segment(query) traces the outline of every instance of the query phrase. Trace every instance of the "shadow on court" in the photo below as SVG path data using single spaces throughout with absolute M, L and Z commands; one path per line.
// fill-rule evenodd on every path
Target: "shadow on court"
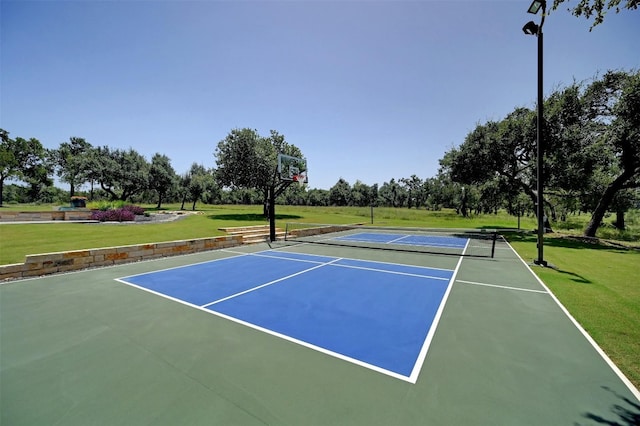
M 602 386 L 603 389 L 609 392 L 621 401 L 611 407 L 611 412 L 618 417 L 615 419 L 609 419 L 593 413 L 585 413 L 584 417 L 599 424 L 615 426 L 633 426 L 640 425 L 640 404 L 620 395 L 606 386 Z

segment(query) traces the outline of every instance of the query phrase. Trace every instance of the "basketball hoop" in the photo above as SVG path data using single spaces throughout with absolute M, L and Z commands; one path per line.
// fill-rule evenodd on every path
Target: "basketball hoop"
M 302 158 L 299 158 L 279 153 L 278 156 L 278 162 L 277 171 L 281 182 L 297 183 L 301 185 L 308 183 L 308 178 L 306 172 L 306 160 Z
M 307 183 L 307 179 L 306 174 L 305 172 L 300 172 L 298 173 L 293 175 L 292 177 L 292 181 L 301 185 Z

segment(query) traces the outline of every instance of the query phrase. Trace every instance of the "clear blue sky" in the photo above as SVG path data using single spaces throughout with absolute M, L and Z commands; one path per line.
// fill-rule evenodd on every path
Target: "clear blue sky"
M 215 167 L 214 148 L 233 128 L 251 127 L 266 136 L 274 128 L 308 157 L 310 187 L 328 189 L 342 177 L 352 184 L 359 180 L 370 185 L 417 174 L 421 178 L 436 176 L 439 158 L 454 145 L 460 145 L 476 124 L 500 119 L 518 106 L 536 107 L 536 37 L 525 36 L 521 29 L 526 21 L 540 19 L 526 13 L 530 0 L 488 1 L 297 1 L 57 1 L 1 0 L 0 124 L 12 137 L 37 138 L 48 148 L 55 148 L 72 136 L 84 138 L 93 145 L 126 149 L 130 146 L 150 160 L 155 152 L 167 155 L 178 173 L 185 173 L 193 162 Z M 589 33 L 590 21 L 572 16 L 564 5 L 545 20 L 545 93 L 574 81 L 588 79 L 609 69 L 639 69 L 640 11 L 608 12 L 604 23 Z

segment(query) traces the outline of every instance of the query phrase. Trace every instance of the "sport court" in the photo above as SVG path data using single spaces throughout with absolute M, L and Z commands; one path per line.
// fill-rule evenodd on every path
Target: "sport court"
M 262 244 L 8 283 L 0 286 L 2 424 L 60 424 L 387 425 L 453 425 L 625 424 L 640 413 L 637 391 L 611 365 L 504 240 L 499 238 L 490 249 L 486 240 L 468 240 L 458 236 L 439 239 L 394 231 L 382 235 L 368 230 L 321 237 L 320 244 L 296 241 L 268 245 Z M 371 246 L 399 242 L 417 251 L 363 248 L 364 241 Z

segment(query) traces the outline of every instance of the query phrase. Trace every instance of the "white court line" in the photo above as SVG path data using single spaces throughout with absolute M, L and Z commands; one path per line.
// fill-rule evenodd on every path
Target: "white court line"
M 404 235 L 400 236 L 402 237 L 396 238 L 385 243 L 386 244 L 392 244 L 397 242 L 403 239 L 408 238 L 412 235 L 409 234 Z M 374 242 L 378 242 L 376 241 L 371 241 Z
M 385 245 L 396 244 L 405 246 L 426 247 L 441 247 L 446 248 L 461 249 L 460 245 L 454 244 L 431 242 L 430 241 L 421 243 L 413 242 L 402 242 L 401 240 L 415 236 L 421 236 L 419 235 L 407 234 L 400 237 L 386 242 L 373 239 L 362 238 L 362 239 L 349 238 L 345 237 L 329 238 L 321 241 L 342 241 L 355 242 L 372 243 Z M 361 234 L 354 234 L 355 237 Z
M 435 316 L 434 317 L 420 352 L 409 377 L 409 381 L 414 384 L 417 382 L 421 370 L 429 348 L 434 336 L 441 317 L 453 285 L 452 285 L 458 272 L 460 267 L 469 243 L 468 239 L 462 254 L 459 259 L 452 276 L 448 284 L 447 289 L 441 301 Z
M 455 280 L 457 282 L 474 285 L 490 287 L 511 290 L 529 292 L 548 294 L 550 292 L 543 290 L 539 290 L 520 288 L 508 286 L 490 284 L 471 281 L 459 280 Z
M 225 297 L 201 306 L 202 308 L 206 308 L 213 305 L 252 292 L 271 285 L 288 279 L 311 271 L 331 264 L 340 260 L 342 258 L 337 258 L 331 261 L 320 264 L 315 266 L 275 280 L 266 283 L 244 291 Z
M 128 275 L 120 278 L 130 278 L 145 275 L 168 271 L 178 269 L 187 268 L 192 266 L 199 265 L 216 262 L 224 260 L 231 259 L 247 255 L 247 253 L 236 252 L 223 250 L 219 250 L 234 254 L 238 254 L 239 256 L 218 258 L 216 259 L 211 259 L 193 263 L 171 267 L 159 269 L 147 272 L 144 272 L 132 275 Z M 149 261 L 167 260 L 167 257 L 162 257 L 164 258 L 152 259 Z M 117 265 L 118 266 L 122 266 L 127 264 Z M 114 280 L 119 281 L 119 278 Z M 193 255 L 193 253 L 187 255 Z
M 376 263 L 386 265 L 405 266 L 415 268 L 431 270 L 452 271 L 452 269 L 431 267 L 425 266 L 406 264 L 394 262 L 388 262 L 373 260 L 369 260 L 358 258 L 343 257 L 340 259 L 346 260 L 355 261 Z M 329 257 L 333 258 L 333 256 L 325 255 L 319 255 L 303 253 L 292 252 L 286 251 L 283 249 L 270 249 L 263 252 L 269 252 L 271 251 L 281 253 L 287 253 L 297 255 L 308 256 Z M 275 258 L 289 260 L 299 260 L 286 257 L 282 257 L 270 256 L 262 255 L 262 256 Z M 260 255 L 261 252 L 251 253 L 254 255 Z M 304 244 L 314 244 L 312 243 L 301 243 Z M 314 262 L 309 260 L 308 262 Z
M 159 296 L 225 319 L 283 339 L 317 351 L 385 375 L 413 384 L 416 382 L 429 346 L 435 332 L 436 326 L 451 288 L 451 284 L 462 259 L 459 260 L 456 271 L 450 280 L 447 289 L 432 323 L 427 336 L 409 377 L 363 361 L 330 350 L 274 331 L 207 308 L 215 304 L 265 287 L 287 279 L 328 265 L 349 268 L 370 270 L 377 272 L 390 273 L 435 279 L 444 279 L 439 277 L 428 277 L 421 275 L 347 265 L 337 265 L 333 263 L 343 260 L 363 261 L 361 259 L 335 258 L 328 262 L 322 262 L 284 257 L 270 256 L 259 253 L 247 253 L 224 250 L 231 253 L 305 262 L 317 264 L 313 267 L 232 295 L 204 305 L 198 305 L 128 282 L 123 279 L 115 279 L 122 283 Z M 428 270 L 452 271 L 450 269 L 426 267 L 387 262 L 365 261 L 375 263 L 418 268 Z M 268 250 L 264 252 L 289 253 L 304 256 L 318 256 L 299 253 L 282 251 Z M 332 258 L 332 256 L 321 256 L 327 258 Z
M 392 274 L 424 278 L 448 281 L 451 278 L 446 278 L 429 275 L 424 275 L 405 272 L 388 270 L 368 267 L 351 265 L 337 264 L 332 264 L 332 266 L 337 267 L 349 268 L 363 270 Z M 372 261 L 360 259 L 340 258 L 340 260 L 348 260 L 383 264 L 400 266 L 404 266 L 412 268 L 419 268 L 429 270 L 436 270 L 451 271 L 447 269 L 433 268 L 385 262 Z M 254 255 L 269 258 L 315 263 L 322 263 L 324 262 L 318 261 L 273 256 L 263 255 L 258 253 L 254 253 Z M 285 252 L 279 252 L 282 253 L 288 253 L 297 254 L 299 253 Z M 321 256 L 324 257 L 333 257 L 331 256 Z M 311 256 L 318 256 L 316 255 L 308 255 Z
M 195 307 L 208 313 L 265 333 L 322 353 L 336 358 L 374 371 L 398 379 L 414 384 L 416 383 L 406 376 L 360 360 L 355 358 L 350 357 L 310 343 L 257 325 L 228 315 L 213 310 L 209 310 L 198 306 Z
M 446 278 L 433 276 L 423 275 L 405 272 L 395 271 L 373 268 L 356 266 L 352 265 L 335 264 L 331 266 L 363 270 L 377 272 L 391 274 L 407 276 L 423 278 L 448 281 L 450 280 L 450 278 Z
M 138 285 L 119 279 L 114 280 L 130 286 L 153 294 L 178 303 L 200 310 L 204 312 L 236 323 L 294 343 L 331 356 L 394 378 L 406 381 L 410 381 L 406 376 L 365 362 L 327 349 L 292 337 L 251 323 L 207 308 L 203 306 L 196 305 Z
M 324 261 L 298 258 L 286 257 L 272 256 L 262 253 L 267 253 L 272 250 L 268 250 L 264 251 L 251 253 L 247 253 L 247 255 L 259 257 L 273 259 L 286 260 L 298 262 L 317 264 L 322 264 L 327 262 Z M 330 258 L 336 259 L 334 256 L 327 256 L 309 255 L 312 256 Z M 299 255 L 305 255 L 305 254 L 290 252 L 282 252 L 285 253 L 289 253 Z

